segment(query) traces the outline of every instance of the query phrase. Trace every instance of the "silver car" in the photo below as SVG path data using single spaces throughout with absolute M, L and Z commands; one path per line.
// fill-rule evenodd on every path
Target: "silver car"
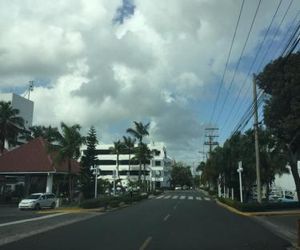
M 20 210 L 25 209 L 34 209 L 38 210 L 44 208 L 50 208 L 55 209 L 57 200 L 54 194 L 50 193 L 34 193 L 23 199 L 22 199 L 18 206 L 18 207 Z

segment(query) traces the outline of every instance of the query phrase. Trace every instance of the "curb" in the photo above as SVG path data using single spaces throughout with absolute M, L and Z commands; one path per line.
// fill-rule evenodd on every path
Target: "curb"
M 299 215 L 300 217 L 300 210 L 294 211 L 279 211 L 261 212 L 243 212 L 236 209 L 226 204 L 221 202 L 218 200 L 216 200 L 216 203 L 221 206 L 234 213 L 245 216 L 249 217 L 254 216 L 275 216 L 279 215 L 284 216 L 295 215 Z

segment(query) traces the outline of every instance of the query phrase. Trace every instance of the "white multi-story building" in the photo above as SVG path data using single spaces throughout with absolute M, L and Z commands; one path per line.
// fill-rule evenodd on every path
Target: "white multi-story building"
M 34 103 L 31 101 L 25 98 L 13 93 L 0 93 L 0 101 L 11 102 L 11 104 L 14 109 L 18 109 L 20 111 L 19 116 L 23 118 L 24 120 L 24 125 L 27 129 L 31 126 L 32 126 L 33 117 L 33 113 Z
M 103 144 L 97 146 L 98 160 L 98 167 L 100 174 L 98 178 L 106 179 L 112 182 L 116 179 L 121 179 L 121 183 L 124 187 L 128 186 L 128 182 L 134 182 L 138 180 L 139 172 L 139 162 L 134 159 L 134 154 L 129 152 L 128 150 L 123 152 L 119 154 L 119 168 L 117 172 L 117 156 L 114 152 L 113 148 L 113 144 Z M 148 161 L 145 165 L 145 170 L 143 163 L 141 170 L 141 180 L 146 180 L 148 184 L 152 186 L 153 188 L 168 187 L 170 186 L 170 175 L 171 171 L 172 159 L 167 156 L 166 148 L 163 143 L 152 143 L 148 145 L 148 146 L 152 153 L 152 159 Z

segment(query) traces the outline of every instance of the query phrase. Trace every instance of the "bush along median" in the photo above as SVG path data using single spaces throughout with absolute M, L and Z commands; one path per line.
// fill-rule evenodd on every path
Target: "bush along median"
M 98 208 L 104 207 L 105 208 L 109 207 L 114 208 L 119 207 L 121 203 L 130 204 L 133 202 L 137 202 L 148 198 L 148 194 L 147 193 L 144 193 L 140 194 L 135 194 L 131 196 L 130 195 L 116 196 L 118 197 L 112 196 L 107 196 L 101 197 L 97 199 L 91 199 L 83 201 L 80 205 L 80 207 L 85 209 Z
M 223 203 L 236 209 L 242 212 L 267 212 L 272 211 L 289 210 L 300 209 L 300 207 L 299 202 L 271 202 L 266 202 L 260 203 L 254 202 L 246 203 L 242 203 L 238 201 L 229 199 L 228 198 L 218 197 L 218 200 Z

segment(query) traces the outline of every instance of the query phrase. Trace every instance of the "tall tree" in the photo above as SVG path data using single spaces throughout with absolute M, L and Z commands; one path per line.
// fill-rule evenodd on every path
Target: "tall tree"
M 38 126 L 33 126 L 29 128 L 29 131 L 25 131 L 22 137 L 27 141 L 29 141 L 36 138 L 41 137 L 48 141 L 50 143 L 54 142 L 55 140 L 55 135 L 57 134 L 58 130 L 58 128 L 50 126 L 46 127 L 47 126 L 36 125 Z
M 138 122 L 134 121 L 134 128 L 128 128 L 126 132 L 130 134 L 136 138 L 139 142 L 139 143 L 138 147 L 142 147 L 143 139 L 145 136 L 149 135 L 148 128 L 149 130 L 150 123 L 145 124 L 145 126 L 142 122 Z M 141 173 L 142 163 L 140 159 L 139 161 L 139 175 L 138 180 L 140 183 L 141 179 Z
M 24 122 L 23 118 L 19 116 L 19 110 L 15 109 L 11 106 L 11 102 L 6 102 L 0 101 L 0 153 L 2 154 L 5 148 L 5 142 L 6 142 L 10 145 L 15 145 L 17 142 L 18 135 L 24 130 Z
M 96 147 L 98 143 L 95 127 L 91 126 L 87 135 L 86 140 L 87 149 L 83 151 L 83 155 L 81 159 L 80 179 L 81 183 L 81 190 L 85 198 L 92 198 L 93 196 L 93 189 L 95 184 L 94 179 L 93 172 L 93 168 L 97 167 L 98 161 Z
M 69 188 L 69 195 L 70 201 L 73 197 L 73 186 L 72 182 L 73 178 L 71 172 L 72 160 L 77 160 L 80 156 L 80 146 L 84 143 L 85 139 L 81 136 L 80 131 L 81 126 L 77 124 L 70 126 L 66 125 L 65 123 L 61 122 L 61 132 L 58 131 L 55 136 L 55 141 L 53 144 L 49 144 L 48 148 L 52 152 L 56 153 L 55 160 L 58 164 L 66 161 L 68 166 Z
M 128 168 L 129 174 L 130 176 L 131 166 L 131 155 L 133 152 L 136 140 L 137 139 L 132 139 L 134 138 L 127 136 L 129 137 L 123 136 L 123 142 L 125 147 L 128 151 L 129 158 L 128 159 Z
M 284 145 L 284 146 L 289 158 L 289 162 L 294 180 L 298 197 L 300 197 L 300 179 L 297 165 L 300 155 L 300 69 L 300 51 L 294 54 L 291 54 L 288 58 L 284 57 L 281 57 L 267 65 L 259 75 L 255 77 L 256 82 L 261 90 L 262 88 L 267 95 L 267 99 L 264 109 L 264 120 L 266 125 L 270 130 L 270 131 L 276 138 L 280 144 Z
M 114 143 L 114 146 L 111 148 L 113 153 L 116 154 L 116 173 L 118 181 L 120 179 L 119 176 L 119 158 L 120 154 L 124 151 L 124 146 L 123 142 L 122 142 L 119 140 L 112 143 Z
M 143 166 L 143 182 L 145 185 L 146 177 L 146 164 L 150 161 L 153 156 L 152 157 L 152 153 L 147 144 L 143 143 L 139 143 L 139 145 L 136 149 L 135 147 L 135 154 L 134 159 L 137 159 Z
M 179 162 L 177 163 L 176 163 L 172 166 L 171 175 L 171 182 L 173 186 L 179 185 L 182 186 L 186 185 L 188 186 L 192 186 L 193 180 L 193 179 L 190 167 L 184 165 L 183 163 Z

